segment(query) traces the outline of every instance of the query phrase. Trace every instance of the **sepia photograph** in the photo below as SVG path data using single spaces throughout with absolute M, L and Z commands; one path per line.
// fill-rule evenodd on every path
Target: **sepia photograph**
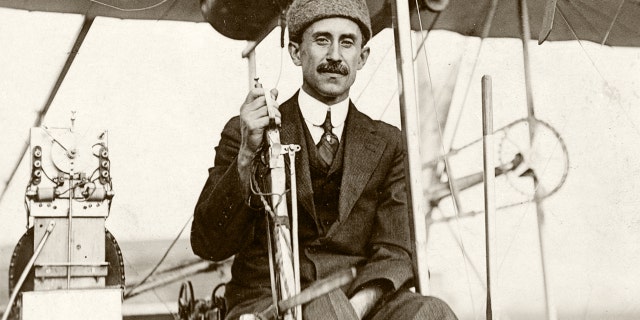
M 0 320 L 84 319 L 107 320 L 386 320 L 489 320 L 640 319 L 640 18 L 639 0 L 6 0 L 0 2 L 0 219 Z

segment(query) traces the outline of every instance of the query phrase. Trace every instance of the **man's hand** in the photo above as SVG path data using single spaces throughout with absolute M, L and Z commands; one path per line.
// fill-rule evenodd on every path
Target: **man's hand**
M 379 287 L 374 285 L 375 286 L 367 286 L 360 290 L 354 295 L 349 300 L 359 319 L 362 319 L 375 305 L 378 300 L 382 297 L 383 293 L 383 289 Z
M 252 88 L 248 94 L 245 101 L 240 109 L 241 135 L 241 144 L 238 156 L 238 170 L 242 184 L 246 186 L 245 191 L 248 191 L 250 180 L 250 166 L 255 154 L 262 143 L 264 132 L 270 121 L 265 96 L 264 88 Z M 276 104 L 274 110 L 276 124 L 281 124 L 281 116 Z M 270 93 L 275 102 L 278 93 L 276 89 L 272 89 Z

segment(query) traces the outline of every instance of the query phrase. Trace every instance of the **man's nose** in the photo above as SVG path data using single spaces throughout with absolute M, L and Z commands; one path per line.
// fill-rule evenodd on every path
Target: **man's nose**
M 341 61 L 340 48 L 339 44 L 336 42 L 337 43 L 333 43 L 329 48 L 327 54 L 327 60 L 334 61 Z

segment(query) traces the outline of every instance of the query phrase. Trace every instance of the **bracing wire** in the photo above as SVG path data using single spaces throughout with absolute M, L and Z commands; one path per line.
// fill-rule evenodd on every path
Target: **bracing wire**
M 158 269 L 167 257 L 171 250 L 175 245 L 186 228 L 189 224 L 193 218 L 193 215 L 190 215 L 186 222 L 184 224 L 179 232 L 167 249 L 161 258 L 156 264 L 152 270 L 144 277 L 142 281 L 138 282 L 135 286 L 124 295 L 125 300 L 130 296 L 131 292 L 146 282 Z
M 557 139 L 550 154 L 553 155 L 559 147 L 567 157 L 565 163 L 566 171 L 564 171 L 560 181 L 551 191 L 546 191 L 545 197 L 537 198 L 538 190 L 542 184 L 540 183 L 535 187 L 533 192 L 534 196 L 526 202 L 527 206 L 525 208 L 515 229 L 518 230 L 512 237 L 504 254 L 502 260 L 498 265 L 498 273 L 500 271 L 519 233 L 520 228 L 531 207 L 530 204 L 537 200 L 539 201 L 557 192 L 565 182 L 568 175 L 569 162 L 568 151 L 565 143 L 558 132 L 553 129 L 550 125 L 540 120 L 536 120 L 540 123 L 550 129 Z M 548 167 L 551 157 L 549 157 L 546 162 L 541 172 L 544 173 Z M 521 121 L 523 120 L 514 121 L 514 124 Z
M 464 258 L 465 270 L 468 286 L 467 285 L 469 296 L 471 301 L 473 314 L 476 315 L 475 308 L 475 304 L 470 284 L 470 279 L 467 262 Z M 434 97 L 433 83 L 430 70 L 427 52 L 426 51 L 426 46 L 421 46 L 424 53 L 431 96 Z M 443 140 L 443 131 L 437 106 L 435 104 L 435 99 L 432 99 L 432 106 L 434 110 L 436 118 L 436 122 L 441 143 L 442 142 Z M 420 29 L 420 34 L 422 37 L 423 43 L 426 41 L 422 22 L 421 15 L 417 13 Z M 459 214 L 458 205 L 455 197 L 451 197 L 455 214 L 457 218 Z M 462 256 L 467 258 L 463 240 L 461 237 L 459 241 Z M 452 179 L 448 179 L 449 183 L 449 187 L 453 195 L 454 188 Z M 420 8 L 418 0 L 415 1 L 418 13 L 420 12 Z M 440 145 L 442 149 L 442 153 L 445 154 L 444 146 L 443 142 Z M 458 219 L 456 219 L 459 233 L 460 233 L 460 224 Z M 448 167 L 448 161 L 445 161 L 445 166 Z
M 375 69 L 365 85 L 358 95 L 355 99 L 355 104 L 357 105 L 360 99 L 364 93 L 368 88 L 374 78 L 374 77 L 378 72 L 382 63 L 378 63 Z M 393 44 L 390 44 L 386 50 L 380 62 L 384 61 L 390 52 L 392 47 L 393 47 Z
M 484 39 L 488 37 L 491 31 L 492 23 L 497 7 L 499 0 L 492 0 L 490 7 L 485 20 L 479 46 L 478 47 L 471 72 L 469 76 L 462 101 L 461 108 L 455 123 L 453 127 L 452 135 L 450 136 L 455 137 L 460 124 L 461 119 L 466 103 L 470 90 L 471 82 L 479 64 L 480 56 L 484 42 Z M 453 144 L 453 137 L 449 142 L 448 146 L 446 146 L 446 150 L 450 150 Z
M 601 79 L 608 88 L 611 88 L 611 86 L 602 73 L 582 43 L 575 30 L 560 7 L 558 7 L 560 15 L 568 27 L 573 36 L 580 46 L 582 50 Z M 535 197 L 521 203 L 526 205 L 515 229 L 520 230 L 525 217 L 527 216 L 531 208 L 531 204 L 536 200 Z M 504 255 L 498 267 L 498 272 L 502 268 L 519 232 L 519 231 L 516 231 L 510 240 Z M 622 0 L 612 21 L 606 33 L 602 43 L 604 44 L 618 16 L 624 1 Z M 627 118 L 635 130 L 640 134 L 637 127 L 628 113 L 618 102 L 618 106 L 627 114 Z M 563 148 L 563 152 L 567 155 L 566 147 L 559 138 L 554 146 L 552 153 L 556 151 L 559 144 Z M 553 194 L 563 184 L 566 179 L 566 171 L 563 175 L 561 180 L 555 188 L 549 194 Z M 545 172 L 550 160 L 550 157 L 542 169 L 541 173 Z M 537 194 L 540 185 L 537 185 L 534 189 L 534 194 Z M 450 150 L 454 153 L 459 150 L 465 148 L 463 147 L 456 150 Z M 509 205 L 509 207 L 517 206 L 517 204 Z M 568 163 L 568 158 L 566 160 Z
M 167 303 L 164 300 L 157 292 L 155 288 L 151 290 L 158 301 L 160 301 L 168 313 L 172 315 L 172 316 L 175 320 L 179 320 L 176 316 L 171 310 Z M 137 274 L 139 274 L 133 263 L 129 262 L 125 255 L 123 258 L 125 262 L 125 264 L 129 265 L 133 271 Z
M 396 89 L 391 96 L 389 98 L 385 106 L 385 107 L 380 114 L 380 116 L 376 119 L 382 119 L 382 118 L 386 113 L 390 107 L 396 96 L 397 98 L 398 92 Z
M 463 258 L 467 258 L 466 250 L 462 244 L 461 236 L 462 234 L 458 227 L 458 233 L 459 237 L 457 237 L 455 231 L 450 228 L 452 228 L 450 224 L 446 224 L 446 225 L 450 232 L 449 232 L 453 239 L 459 247 L 460 249 L 463 253 Z M 485 288 L 486 290 L 486 285 L 483 278 L 480 273 L 480 271 L 476 268 L 474 264 L 470 264 L 473 272 L 475 276 L 480 283 L 484 290 Z M 467 282 L 469 282 L 470 284 L 470 280 L 467 273 Z M 455 220 L 456 217 L 451 218 Z M 438 209 L 436 206 L 434 209 Z M 439 212 L 442 214 L 442 211 Z M 440 219 L 443 220 L 445 219 Z M 473 299 L 472 302 L 473 304 Z M 475 312 L 474 315 L 475 317 Z
M 580 46 L 585 55 L 588 59 L 598 75 L 604 83 L 607 88 L 611 91 L 612 87 L 606 79 L 598 67 L 593 59 L 584 46 L 581 39 L 577 35 L 576 31 L 568 20 L 560 7 L 557 7 L 559 13 L 562 18 L 571 32 L 573 36 Z M 636 133 L 640 136 L 640 131 L 637 124 L 633 120 L 633 118 L 623 106 L 617 101 L 616 101 L 619 108 L 625 113 L 627 121 L 629 121 Z
M 279 69 L 276 80 L 274 86 L 274 88 L 277 88 L 279 84 L 281 77 L 283 69 L 283 65 L 284 53 L 285 49 L 283 48 L 280 49 Z
M 151 290 L 154 295 L 158 301 L 160 301 L 165 308 L 168 313 L 172 315 L 172 317 L 176 320 L 180 320 L 177 314 L 173 313 L 167 302 L 160 296 L 156 290 L 156 288 L 152 288 Z M 128 261 L 126 254 L 123 258 L 125 262 L 125 264 L 129 265 L 133 272 L 137 274 L 139 274 L 138 270 L 136 269 L 134 264 Z M 120 209 L 124 209 L 128 211 L 129 210 L 124 207 Z M 132 290 L 138 287 L 136 284 Z M 124 299 L 126 299 L 127 298 L 125 294 Z M 131 211 L 127 213 L 131 214 Z M 128 291 L 131 292 L 131 290 Z
M 106 3 L 100 1 L 94 0 L 86 0 L 93 3 L 94 3 L 113 9 L 120 11 L 127 12 L 145 11 L 160 6 L 169 1 L 170 0 L 162 0 L 159 2 L 149 6 L 137 8 L 124 8 Z
M 284 60 L 284 54 L 285 50 L 284 41 L 284 30 L 285 26 L 283 22 L 283 16 L 281 15 L 279 19 L 279 23 L 281 30 L 281 38 L 279 64 L 278 72 L 274 86 L 277 90 L 283 72 Z M 278 5 L 282 10 L 282 6 L 278 0 Z
M 616 13 L 610 24 L 610 25 L 601 42 L 601 45 L 604 45 L 606 42 L 620 13 L 622 7 L 625 2 L 625 0 L 621 0 L 616 12 Z

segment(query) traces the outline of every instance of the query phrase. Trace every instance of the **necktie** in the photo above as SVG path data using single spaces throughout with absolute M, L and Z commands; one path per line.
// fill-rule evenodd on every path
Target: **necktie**
M 318 154 L 321 161 L 326 167 L 330 167 L 337 152 L 339 143 L 337 136 L 331 132 L 333 127 L 331 124 L 331 113 L 330 109 L 328 109 L 324 123 L 322 125 L 324 132 L 320 140 L 317 145 Z

